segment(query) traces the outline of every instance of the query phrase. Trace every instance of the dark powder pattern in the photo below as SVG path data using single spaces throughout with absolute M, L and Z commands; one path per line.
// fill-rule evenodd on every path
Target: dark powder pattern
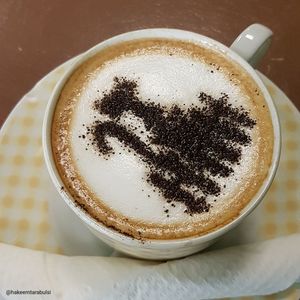
M 115 154 L 114 150 L 107 141 L 107 137 L 116 138 L 127 149 L 140 157 L 145 164 L 148 170 L 146 177 L 147 182 L 155 188 L 169 203 L 177 201 L 185 204 L 186 208 L 185 212 L 191 214 L 208 212 L 211 206 L 206 200 L 208 194 L 217 197 L 221 192 L 222 187 L 214 180 L 218 177 L 229 177 L 233 172 L 233 166 L 240 162 L 242 146 L 251 144 L 251 137 L 246 133 L 245 128 L 253 128 L 256 122 L 250 118 L 248 112 L 242 107 L 233 107 L 228 101 L 228 95 L 222 94 L 220 98 L 216 99 L 202 92 L 198 95 L 199 105 L 192 105 L 185 110 L 176 105 L 168 107 L 155 103 L 150 100 L 142 101 L 139 97 L 138 86 L 137 82 L 123 78 L 114 78 L 114 84 L 110 92 L 105 92 L 100 99 L 95 100 L 93 107 L 99 114 L 110 118 L 107 122 L 96 118 L 94 123 L 86 126 L 89 141 L 100 155 L 109 160 L 110 155 Z M 146 143 L 133 131 L 121 124 L 120 119 L 125 112 L 142 119 L 150 143 Z

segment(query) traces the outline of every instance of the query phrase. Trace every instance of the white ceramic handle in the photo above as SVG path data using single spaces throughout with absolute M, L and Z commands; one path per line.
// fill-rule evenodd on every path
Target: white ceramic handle
M 265 54 L 269 47 L 271 42 L 271 38 L 273 33 L 270 29 L 263 25 L 259 24 L 253 24 L 248 27 L 242 32 L 240 34 L 235 40 L 232 44 L 230 48 L 237 53 L 243 58 L 250 64 L 254 66 L 258 63 Z

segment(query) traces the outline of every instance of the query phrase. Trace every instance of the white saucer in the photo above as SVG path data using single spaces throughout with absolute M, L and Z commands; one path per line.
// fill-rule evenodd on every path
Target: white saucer
M 49 73 L 24 96 L 11 113 L 4 124 L 0 132 L 0 238 L 2 242 L 29 248 L 70 255 L 98 255 L 103 256 L 118 255 L 110 248 L 93 236 L 88 230 L 66 205 L 55 190 L 49 177 L 42 156 L 41 133 L 43 116 L 47 102 L 56 83 L 62 75 L 77 58 L 74 58 Z M 282 128 L 283 144 L 281 162 L 275 179 L 270 190 L 261 204 L 242 224 L 222 238 L 213 248 L 263 240 L 300 231 L 300 159 L 299 155 L 300 145 L 300 115 L 296 108 L 281 90 L 263 75 L 259 73 L 270 92 L 278 109 Z

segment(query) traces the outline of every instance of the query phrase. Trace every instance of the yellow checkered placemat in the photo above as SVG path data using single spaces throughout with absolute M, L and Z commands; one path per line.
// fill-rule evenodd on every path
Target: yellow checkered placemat
M 69 61 L 51 72 L 44 78 L 26 95 L 22 99 L 12 112 L 3 126 L 0 133 L 0 241 L 6 243 L 28 248 L 42 250 L 55 253 L 63 253 L 63 248 L 55 234 L 48 210 L 48 204 L 51 199 L 47 187 L 52 184 L 47 173 L 43 158 L 41 135 L 42 123 L 46 104 L 56 83 L 73 61 Z M 245 242 L 263 240 L 293 233 L 300 232 L 300 159 L 299 155 L 300 145 L 300 114 L 287 97 L 270 81 L 263 75 L 259 73 L 270 92 L 276 104 L 280 118 L 282 131 L 282 153 L 279 168 L 274 181 L 264 200 L 255 211 L 237 230 L 241 232 L 240 236 Z M 300 299 L 300 285 L 296 284 L 287 291 L 266 297 L 255 297 L 250 299 Z M 242 228 L 248 227 L 246 231 Z

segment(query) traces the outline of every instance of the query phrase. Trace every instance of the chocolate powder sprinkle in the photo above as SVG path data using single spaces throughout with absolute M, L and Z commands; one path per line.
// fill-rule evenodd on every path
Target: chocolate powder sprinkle
M 176 105 L 168 107 L 150 101 L 143 101 L 139 98 L 138 85 L 136 81 L 115 77 L 112 89 L 104 93 L 102 97 L 94 101 L 93 108 L 101 115 L 107 116 L 111 120 L 105 121 L 97 119 L 86 128 L 86 134 L 92 137 L 95 147 L 99 154 L 108 160 L 114 152 L 106 137 L 116 138 L 126 149 L 134 151 L 141 159 L 147 168 L 146 181 L 155 188 L 169 202 L 174 201 L 183 203 L 186 207 L 185 212 L 189 214 L 208 212 L 211 206 L 206 200 L 209 195 L 217 197 L 221 192 L 221 186 L 216 182 L 215 177 L 229 177 L 233 172 L 233 166 L 240 162 L 242 146 L 251 144 L 251 138 L 245 129 L 254 127 L 256 121 L 250 118 L 248 112 L 242 107 L 234 107 L 228 102 L 229 98 L 227 94 L 223 93 L 220 98 L 216 99 L 202 92 L 198 95 L 199 105 L 192 105 L 187 109 L 183 109 Z M 120 119 L 125 112 L 141 118 L 147 131 L 150 143 L 146 143 L 136 134 L 121 124 Z

